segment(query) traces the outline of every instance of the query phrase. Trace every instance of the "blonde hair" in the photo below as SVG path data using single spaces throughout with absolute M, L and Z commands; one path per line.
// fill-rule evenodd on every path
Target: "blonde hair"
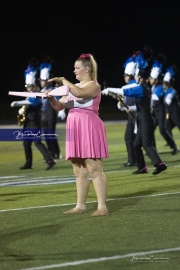
M 94 58 L 92 54 L 84 54 L 80 55 L 78 59 L 75 61 L 80 61 L 84 67 L 86 67 L 90 68 L 91 75 L 93 80 L 97 80 L 97 63 Z

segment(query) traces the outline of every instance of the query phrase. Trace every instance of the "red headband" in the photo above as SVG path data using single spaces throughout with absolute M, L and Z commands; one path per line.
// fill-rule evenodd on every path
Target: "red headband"
M 81 58 L 85 59 L 90 57 L 90 54 L 82 54 L 78 57 Z

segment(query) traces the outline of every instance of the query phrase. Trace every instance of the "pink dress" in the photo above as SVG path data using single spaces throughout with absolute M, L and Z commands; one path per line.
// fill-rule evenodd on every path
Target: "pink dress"
M 66 126 L 66 160 L 70 160 L 73 158 L 109 158 L 107 141 L 105 128 L 103 123 L 101 119 L 100 119 L 98 115 L 99 105 L 101 98 L 101 91 L 95 98 L 77 98 L 70 93 L 66 98 L 65 104 L 67 108 L 70 108 L 67 119 Z M 87 83 L 81 87 L 82 89 Z

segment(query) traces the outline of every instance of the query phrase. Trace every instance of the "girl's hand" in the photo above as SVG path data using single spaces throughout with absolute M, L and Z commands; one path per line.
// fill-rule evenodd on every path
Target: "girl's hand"
M 47 81 L 49 82 L 53 82 L 53 80 L 56 84 L 55 83 L 55 88 L 59 87 L 63 85 L 66 86 L 64 85 L 68 85 L 71 83 L 63 77 L 56 77 L 51 79 Z
M 55 98 L 52 96 L 48 94 L 52 91 L 50 90 L 47 89 L 47 90 L 43 92 L 49 99 Z
M 56 82 L 56 83 L 61 85 L 64 83 L 62 81 L 66 78 L 63 77 L 55 77 L 53 78 L 48 80 L 48 82 Z

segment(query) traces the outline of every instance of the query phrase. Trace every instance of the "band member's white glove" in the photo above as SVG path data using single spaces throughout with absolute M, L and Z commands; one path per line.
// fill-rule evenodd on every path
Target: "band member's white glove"
M 120 109 L 121 109 L 121 105 L 120 100 L 117 104 L 117 108 Z
M 16 101 L 12 102 L 10 106 L 13 107 L 16 105 Z
M 126 107 L 122 106 L 121 102 L 119 101 L 117 104 L 117 108 L 121 110 L 122 111 L 126 111 L 128 109 Z
M 108 95 L 109 90 L 108 89 L 107 87 L 106 89 L 105 89 L 102 91 L 100 92 L 104 95 Z
M 20 108 L 18 111 L 19 115 L 22 115 L 24 111 L 23 108 Z
M 63 121 L 66 117 L 65 109 L 62 110 L 58 112 L 58 117 L 62 119 Z
M 165 102 L 168 106 L 169 105 L 172 103 L 173 95 L 174 94 L 170 93 L 166 96 L 165 101 Z
M 122 88 L 109 88 L 105 89 L 107 91 L 109 92 L 107 93 L 111 92 L 116 94 L 123 95 L 124 97 L 124 92 Z M 103 90 L 103 91 L 104 91 L 105 90 Z
M 25 100 L 17 101 L 12 102 L 10 106 L 13 107 L 17 106 L 18 107 L 25 105 L 29 105 L 32 103 L 30 102 L 26 99 Z

